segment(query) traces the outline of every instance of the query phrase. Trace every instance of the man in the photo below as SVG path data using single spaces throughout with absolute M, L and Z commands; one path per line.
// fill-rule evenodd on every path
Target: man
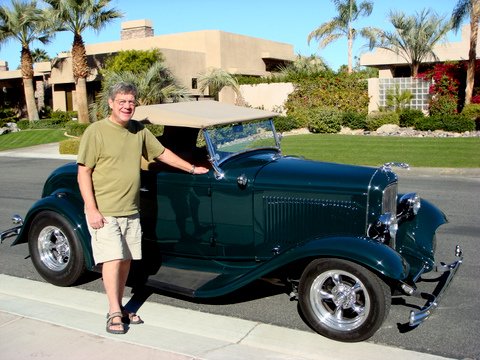
M 110 89 L 108 102 L 111 110 L 110 116 L 89 126 L 82 137 L 77 159 L 78 167 L 78 183 L 85 205 L 85 214 L 91 237 L 93 255 L 96 264 L 102 264 L 102 278 L 109 304 L 106 331 L 115 334 L 124 334 L 126 329 L 122 320 L 131 324 L 144 323 L 136 313 L 130 313 L 122 307 L 122 301 L 131 261 L 141 259 L 141 232 L 139 216 L 140 169 L 142 156 L 149 160 L 155 159 L 192 174 L 203 174 L 209 171 L 203 167 L 197 167 L 182 159 L 166 148 L 139 122 L 131 119 L 134 114 L 137 90 L 132 84 L 118 83 Z

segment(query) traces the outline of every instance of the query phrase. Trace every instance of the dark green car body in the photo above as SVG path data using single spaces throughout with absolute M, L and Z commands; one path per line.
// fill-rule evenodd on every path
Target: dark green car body
M 390 293 L 398 290 L 410 295 L 416 295 L 416 283 L 422 275 L 436 269 L 435 250 L 435 232 L 446 220 L 444 213 L 427 201 L 410 194 L 405 197 L 397 194 L 398 178 L 389 165 L 377 168 L 320 162 L 282 155 L 279 148 L 269 146 L 247 149 L 221 158 L 219 148 L 211 144 L 214 135 L 205 134 L 212 169 L 208 174 L 195 176 L 166 168 L 141 170 L 141 218 L 143 233 L 143 254 L 142 267 L 147 284 L 161 289 L 193 297 L 217 297 L 233 292 L 258 279 L 275 278 L 291 285 L 309 324 L 319 333 L 338 340 L 357 341 L 366 339 L 376 331 L 388 313 Z M 65 220 L 59 228 L 67 226 L 82 249 L 83 254 L 73 256 L 71 247 L 67 261 L 82 259 L 84 269 L 91 270 L 95 268 L 91 252 L 90 240 L 77 181 L 77 164 L 71 163 L 56 169 L 46 181 L 41 199 L 34 204 L 26 216 L 15 243 L 33 242 L 31 228 L 45 212 L 57 214 Z M 52 269 L 41 269 L 43 263 L 38 259 L 36 267 L 47 280 L 58 285 L 72 285 L 82 271 L 74 276 L 51 276 Z M 432 299 L 420 313 L 411 313 L 410 324 L 416 326 L 427 317 L 436 303 Z M 385 308 L 379 317 L 370 319 L 368 312 L 376 306 Z M 448 266 L 450 282 L 462 259 Z M 333 320 L 339 311 L 345 319 L 340 321 Z

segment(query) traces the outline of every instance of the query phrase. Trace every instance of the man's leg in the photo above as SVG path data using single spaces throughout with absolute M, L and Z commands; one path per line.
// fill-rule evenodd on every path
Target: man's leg
M 116 312 L 121 312 L 121 302 L 123 297 L 131 261 L 129 260 L 114 260 L 103 263 L 102 272 L 103 281 L 109 305 L 109 314 L 112 314 Z M 123 326 L 119 325 L 112 326 L 112 330 L 121 330 Z M 112 319 L 114 323 L 121 323 L 121 317 Z

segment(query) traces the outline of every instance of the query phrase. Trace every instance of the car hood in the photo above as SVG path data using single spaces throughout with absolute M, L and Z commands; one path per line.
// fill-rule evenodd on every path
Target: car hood
M 289 189 L 295 191 L 307 192 L 337 193 L 341 192 L 345 193 L 363 195 L 367 194 L 369 188 L 374 174 L 378 172 L 378 169 L 370 167 L 348 165 L 307 160 L 295 157 L 282 157 L 269 163 L 260 170 L 255 179 L 255 188 L 258 190 L 262 188 L 267 188 L 271 190 L 275 188 L 282 189 Z

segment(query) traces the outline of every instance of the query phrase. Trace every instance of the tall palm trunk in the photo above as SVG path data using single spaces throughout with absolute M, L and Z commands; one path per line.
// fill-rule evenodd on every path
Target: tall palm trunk
M 476 57 L 476 50 L 478 34 L 478 24 L 479 18 L 473 15 L 474 14 L 480 14 L 480 3 L 478 1 L 471 6 L 477 7 L 472 10 L 472 14 L 470 21 L 470 27 L 471 25 L 470 34 L 470 43 L 469 56 L 467 68 L 467 74 L 465 94 L 465 105 L 470 104 L 473 93 L 475 73 Z
M 35 98 L 35 94 L 33 80 L 34 75 L 33 66 L 33 62 L 31 54 L 28 48 L 23 47 L 21 53 L 21 67 L 25 98 L 27 109 L 28 117 L 30 121 L 38 120 L 39 118 L 38 111 Z
M 348 45 L 348 72 L 350 75 L 353 71 L 352 58 L 353 38 L 353 29 L 351 28 L 349 28 Z
M 78 115 L 78 121 L 81 123 L 89 123 L 88 104 L 88 97 L 87 92 L 86 79 L 89 73 L 89 68 L 87 62 L 86 50 L 81 35 L 75 33 L 72 49 L 72 59 L 73 73 L 76 85 L 76 100 Z
M 89 123 L 88 104 L 88 100 L 86 82 L 86 78 L 78 78 L 76 84 L 76 99 L 77 103 L 78 121 L 81 123 Z

